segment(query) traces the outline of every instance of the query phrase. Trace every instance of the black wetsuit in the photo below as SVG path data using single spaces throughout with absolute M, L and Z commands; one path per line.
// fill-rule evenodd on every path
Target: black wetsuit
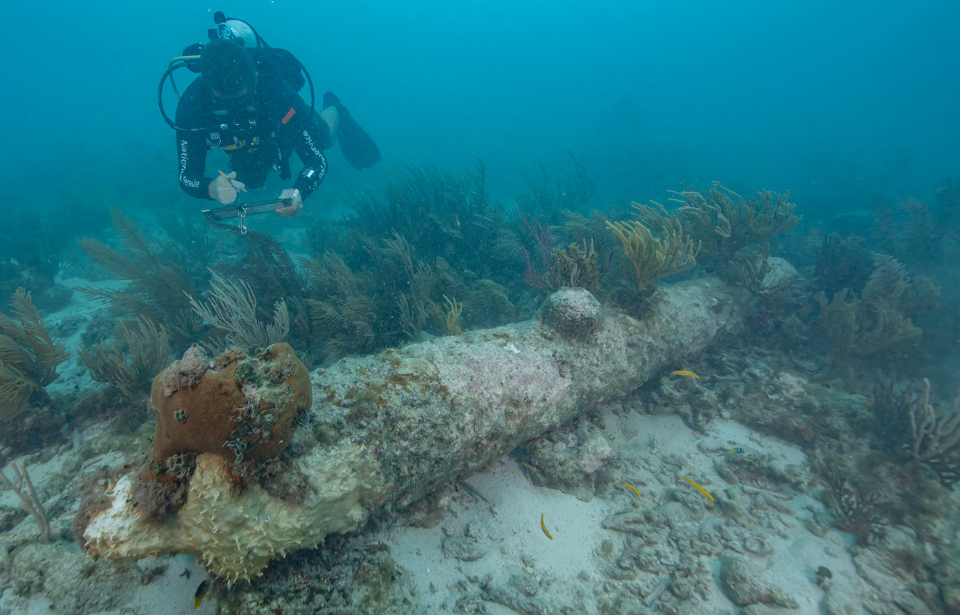
M 212 148 L 224 150 L 229 155 L 231 169 L 237 172 L 237 179 L 252 189 L 263 186 L 269 171 L 279 169 L 282 180 L 290 178 L 289 157 L 294 150 L 304 164 L 294 184 L 304 200 L 318 187 L 325 175 L 327 163 L 322 150 L 329 146 L 326 128 L 322 120 L 315 122 L 309 107 L 289 84 L 277 78 L 259 78 L 255 94 L 232 100 L 219 99 L 212 94 L 200 77 L 188 86 L 179 102 L 176 113 L 176 124 L 185 128 L 211 128 L 199 131 L 177 130 L 179 184 L 185 192 L 197 198 L 209 199 L 208 186 L 212 179 L 204 176 L 206 154 Z M 221 131 L 217 126 L 225 123 L 231 127 Z

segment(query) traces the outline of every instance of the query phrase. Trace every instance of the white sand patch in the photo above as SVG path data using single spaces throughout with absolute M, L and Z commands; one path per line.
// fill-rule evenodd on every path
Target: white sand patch
M 513 459 L 503 458 L 492 472 L 475 474 L 467 482 L 490 503 L 466 498 L 454 506 L 442 522 L 431 529 L 405 528 L 390 530 L 381 539 L 392 546 L 394 559 L 412 573 L 424 604 L 437 610 L 444 601 L 449 606 L 461 594 L 456 591 L 456 583 L 470 576 L 481 577 L 491 573 L 494 583 L 504 583 L 510 575 L 526 567 L 558 584 L 575 584 L 581 571 L 596 577 L 597 573 L 594 553 L 606 536 L 599 524 L 608 512 L 608 505 L 598 498 L 588 504 L 559 491 L 537 487 L 529 482 Z M 484 544 L 489 550 L 483 558 L 475 562 L 461 562 L 446 555 L 441 548 L 445 533 L 460 537 L 470 523 L 482 526 L 489 538 Z M 543 533 L 540 523 L 541 513 L 553 541 Z M 431 583 L 437 591 L 430 592 Z
M 57 339 L 65 345 L 69 358 L 57 367 L 58 378 L 46 388 L 47 392 L 76 398 L 106 386 L 92 381 L 86 368 L 77 355 L 77 349 L 81 346 L 83 333 L 95 315 L 105 309 L 102 303 L 80 292 L 78 288 L 84 286 L 105 289 L 121 289 L 127 284 L 117 280 L 111 280 L 91 282 L 82 278 L 68 278 L 62 280 L 58 279 L 58 283 L 74 290 L 71 300 L 63 309 L 49 315 L 44 319 L 45 325 L 56 333 L 60 327 L 70 331 L 70 335 L 63 337 L 57 335 Z
M 480 591 L 476 581 L 490 574 L 493 584 L 502 583 L 521 569 L 551 583 L 548 590 L 558 604 L 579 585 L 588 597 L 588 609 L 592 609 L 592 583 L 604 580 L 599 550 L 602 541 L 619 539 L 617 533 L 601 528 L 603 518 L 632 505 L 643 511 L 657 506 L 666 486 L 674 484 L 675 475 L 654 476 L 638 487 L 643 496 L 639 502 L 617 484 L 588 503 L 562 492 L 533 485 L 511 458 L 503 458 L 490 473 L 472 475 L 467 482 L 491 503 L 465 498 L 455 504 L 440 523 L 429 529 L 406 527 L 387 528 L 377 537 L 392 546 L 392 556 L 414 578 L 422 603 L 430 611 L 450 610 L 459 599 Z M 766 578 L 797 600 L 800 613 L 818 613 L 823 591 L 815 584 L 817 567 L 826 566 L 833 572 L 835 582 L 858 587 L 862 585 L 844 545 L 850 539 L 833 530 L 818 538 L 802 522 L 824 506 L 805 493 L 779 493 L 778 499 L 794 510 L 795 514 L 777 513 L 771 522 L 774 529 L 751 520 L 739 526 L 724 520 L 719 509 L 708 515 L 698 527 L 723 525 L 761 535 L 773 552 L 766 555 L 732 553 L 766 569 Z M 706 477 L 715 490 L 731 488 L 713 469 L 714 456 L 736 447 L 773 457 L 773 466 L 805 463 L 805 456 L 798 447 L 757 433 L 732 421 L 717 420 L 706 435 L 694 433 L 677 416 L 624 413 L 618 415 L 604 414 L 605 435 L 617 452 L 639 459 L 673 457 L 683 462 L 684 471 Z M 461 537 L 469 524 L 480 524 L 489 537 L 482 545 L 489 550 L 479 561 L 462 562 L 445 554 L 441 547 L 445 534 Z M 719 586 L 719 557 L 713 562 L 714 582 L 708 600 L 699 602 L 700 613 L 736 611 Z M 487 602 L 486 607 L 490 613 L 511 613 L 510 609 Z M 541 512 L 554 539 L 549 541 L 540 528 Z M 643 469 L 622 478 L 645 477 Z
M 562 580 L 570 580 L 582 571 L 595 572 L 591 554 L 603 538 L 599 523 L 605 515 L 606 506 L 598 500 L 586 503 L 559 491 L 537 487 L 530 483 L 513 459 L 506 459 L 491 474 L 475 474 L 469 482 L 493 504 L 494 519 L 491 524 L 496 534 L 505 539 L 502 543 L 515 559 L 525 555 L 533 559 L 536 569 Z M 553 540 L 548 539 L 540 525 L 540 514 Z M 581 528 L 595 527 L 595 531 L 582 533 Z

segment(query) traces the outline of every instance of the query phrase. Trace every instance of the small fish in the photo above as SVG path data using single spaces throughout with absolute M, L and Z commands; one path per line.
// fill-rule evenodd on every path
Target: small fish
M 198 587 L 195 593 L 194 600 L 194 610 L 197 610 L 207 594 L 209 587 L 209 580 L 204 580 Z
M 521 460 L 520 465 L 524 466 L 530 469 L 537 469 L 535 465 L 526 461 L 522 461 Z
M 726 455 L 733 455 L 740 454 L 744 453 L 744 449 L 739 447 L 727 451 Z
M 689 376 L 699 380 L 701 378 L 695 373 L 691 371 L 685 370 L 677 370 L 671 373 L 674 375 Z
M 627 484 L 621 484 L 621 488 L 622 487 L 632 490 L 636 495 L 638 499 L 641 499 L 641 496 L 638 490 L 634 486 Z
M 688 477 L 683 477 L 693 486 L 708 499 L 713 502 L 714 500 L 713 496 L 702 487 L 693 481 Z
M 553 540 L 553 538 L 549 531 L 547 529 L 544 522 L 544 516 L 542 513 L 541 518 L 541 527 L 544 534 L 551 540 Z

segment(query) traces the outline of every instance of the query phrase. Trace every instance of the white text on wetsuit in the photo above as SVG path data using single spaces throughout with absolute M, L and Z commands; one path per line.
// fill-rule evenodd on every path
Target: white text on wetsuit
M 197 180 L 191 180 L 186 178 L 185 175 L 187 163 L 187 148 L 188 144 L 186 140 L 181 140 L 180 169 L 179 179 L 182 184 L 192 188 L 198 188 L 201 183 Z
M 316 156 L 323 158 L 320 152 L 315 146 L 311 137 L 305 129 L 302 134 L 305 138 L 307 144 Z

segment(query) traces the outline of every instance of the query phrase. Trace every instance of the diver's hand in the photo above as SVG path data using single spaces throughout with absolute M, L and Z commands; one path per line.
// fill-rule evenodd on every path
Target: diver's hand
M 292 198 L 292 203 L 288 206 L 280 206 L 274 211 L 281 215 L 291 217 L 299 215 L 302 210 L 302 200 L 300 192 L 298 189 L 285 189 L 281 194 L 279 198 L 282 199 Z
M 210 197 L 223 205 L 230 205 L 236 202 L 240 191 L 245 189 L 245 184 L 236 180 L 236 172 L 232 172 L 228 175 L 220 175 L 208 184 L 208 193 Z

